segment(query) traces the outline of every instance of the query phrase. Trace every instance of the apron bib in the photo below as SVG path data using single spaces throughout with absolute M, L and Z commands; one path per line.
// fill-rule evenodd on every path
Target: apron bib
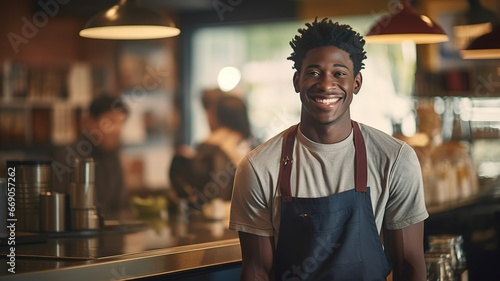
M 363 137 L 357 123 L 352 121 L 354 135 L 355 153 L 355 188 L 341 193 L 319 198 L 300 198 L 292 197 L 290 183 L 294 142 L 296 137 L 298 124 L 292 127 L 284 135 L 282 154 L 278 183 L 282 198 L 281 203 L 280 227 L 274 264 L 275 268 L 276 280 L 349 280 L 385 280 L 390 271 L 377 230 L 370 197 L 370 190 L 367 186 L 367 168 L 366 151 Z

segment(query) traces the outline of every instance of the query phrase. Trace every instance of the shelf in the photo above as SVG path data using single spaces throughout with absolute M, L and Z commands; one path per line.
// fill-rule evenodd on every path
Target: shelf
M 39 148 L 68 144 L 75 140 L 80 126 L 82 112 L 81 107 L 72 105 L 67 102 L 56 101 L 52 102 L 45 101 L 41 102 L 16 100 L 8 103 L 0 103 L 0 135 L 2 135 L 0 142 L 3 151 L 24 148 Z

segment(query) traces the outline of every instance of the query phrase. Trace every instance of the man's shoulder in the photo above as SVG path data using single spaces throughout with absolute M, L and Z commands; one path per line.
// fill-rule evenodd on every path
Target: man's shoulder
M 383 158 L 383 155 L 390 157 L 397 157 L 402 152 L 412 148 L 403 141 L 392 136 L 380 130 L 365 124 L 360 124 L 360 128 L 362 132 L 367 150 L 371 152 L 379 155 Z
M 260 144 L 248 153 L 246 158 L 253 163 L 257 163 L 260 165 L 264 165 L 267 163 L 274 162 L 273 159 L 276 159 L 277 163 L 281 154 L 282 148 L 283 136 L 286 130 L 277 134 L 266 141 Z
M 404 145 L 404 141 L 398 139 L 389 134 L 371 126 L 361 123 L 359 123 L 360 128 L 364 138 L 369 140 L 375 143 L 386 145 L 391 145 L 400 147 Z

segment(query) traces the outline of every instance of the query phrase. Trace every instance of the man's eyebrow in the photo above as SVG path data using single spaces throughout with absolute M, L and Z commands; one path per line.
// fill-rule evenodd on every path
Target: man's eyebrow
M 312 65 L 308 65 L 304 68 L 306 69 L 311 68 L 320 68 L 320 65 L 316 64 L 310 64 Z M 347 66 L 343 64 L 337 63 L 332 65 L 335 67 L 340 67 L 344 68 L 349 69 L 348 66 Z
M 317 64 L 310 64 L 312 65 L 308 65 L 304 68 L 306 69 L 311 68 L 319 68 L 321 67 Z
M 346 65 L 342 64 L 337 64 L 339 63 L 332 65 L 335 67 L 340 67 L 344 68 L 349 69 Z

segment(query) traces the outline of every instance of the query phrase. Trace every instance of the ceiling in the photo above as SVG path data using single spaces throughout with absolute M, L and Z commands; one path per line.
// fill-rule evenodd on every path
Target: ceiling
M 118 4 L 120 0 L 70 0 L 65 4 L 60 6 L 60 10 L 57 16 L 89 18 L 101 11 L 105 10 L 114 5 Z M 179 13 L 207 11 L 213 9 L 213 4 L 214 0 L 142 0 L 141 3 L 145 6 L 157 9 Z M 33 0 L 35 10 L 39 1 L 39 0 Z
M 295 15 L 295 7 L 297 0 L 202 0 L 139 0 L 144 6 L 166 12 L 170 12 L 179 15 L 177 25 L 195 25 L 201 23 L 219 23 L 242 22 L 252 20 L 276 19 L 289 17 Z M 83 20 L 88 20 L 98 13 L 118 4 L 121 0 L 69 0 L 65 5 L 61 4 L 57 17 L 66 17 L 79 18 Z M 31 0 L 35 10 L 43 9 L 37 5 L 41 0 Z M 220 18 L 220 13 L 224 13 L 224 18 Z M 226 9 L 224 5 L 231 6 Z
M 221 3 L 231 3 L 226 0 L 139 0 L 143 5 L 149 7 L 162 10 L 180 13 L 201 12 L 206 11 L 215 10 L 214 5 L 217 1 L 221 1 Z M 82 17 L 90 17 L 95 14 L 112 6 L 118 4 L 120 0 L 70 0 L 67 4 L 61 5 L 60 16 Z M 39 0 L 33 0 L 35 7 Z M 241 4 L 244 0 L 240 0 Z
M 156 7 L 170 9 L 174 11 L 197 11 L 208 10 L 213 9 L 213 4 L 214 0 L 143 0 L 143 5 L 148 5 L 152 7 Z

